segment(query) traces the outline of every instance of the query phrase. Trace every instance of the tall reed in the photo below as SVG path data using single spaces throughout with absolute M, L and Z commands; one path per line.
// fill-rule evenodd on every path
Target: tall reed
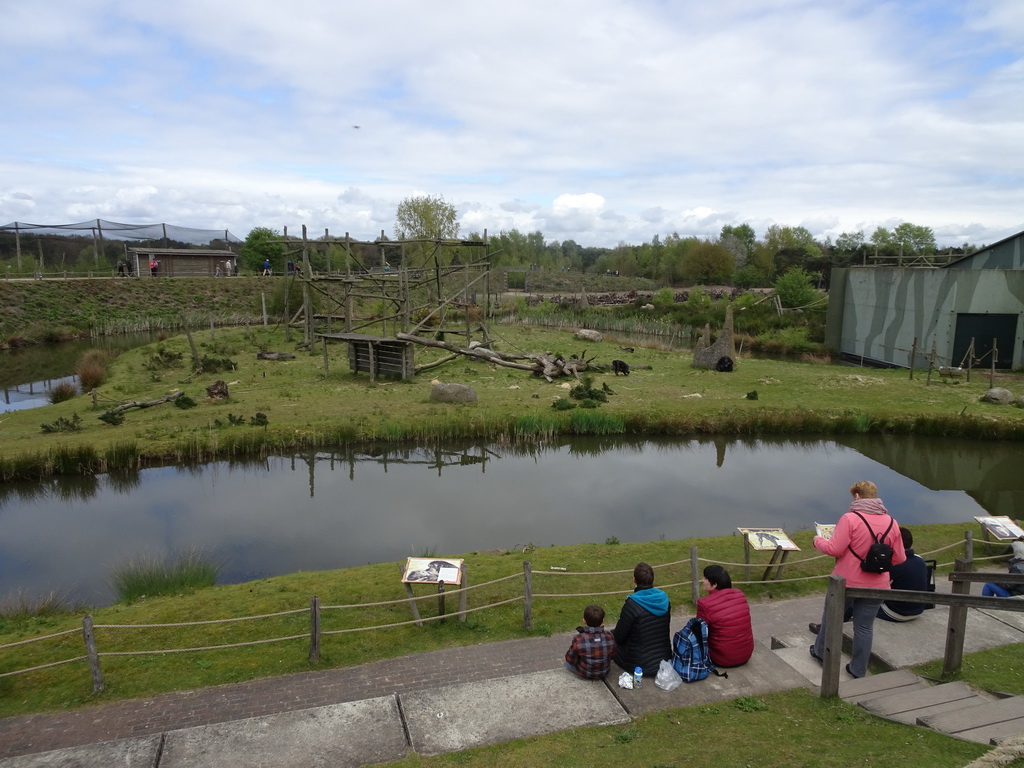
M 146 597 L 187 594 L 201 588 L 215 585 L 223 565 L 198 549 L 194 548 L 164 559 L 154 555 L 146 555 L 131 559 L 115 567 L 111 576 L 111 585 L 121 601 L 131 603 Z

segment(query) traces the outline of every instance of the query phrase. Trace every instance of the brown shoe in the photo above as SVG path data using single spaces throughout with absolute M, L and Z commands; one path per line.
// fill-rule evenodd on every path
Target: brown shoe
M 819 623 L 809 623 L 808 627 L 810 632 L 815 635 L 819 634 L 821 626 Z

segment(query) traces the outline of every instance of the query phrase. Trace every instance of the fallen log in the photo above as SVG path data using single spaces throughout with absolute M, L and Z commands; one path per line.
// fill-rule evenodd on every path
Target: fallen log
M 107 413 L 120 413 L 133 408 L 147 408 L 167 402 L 173 401 L 185 393 L 183 391 L 179 391 L 155 400 L 149 401 L 130 402 L 119 405 L 108 410 Z
M 580 372 L 587 370 L 590 360 L 585 359 L 585 352 L 579 356 L 574 355 L 568 360 L 560 356 L 554 357 L 549 353 L 512 353 L 505 355 L 489 348 L 483 344 L 467 347 L 463 347 L 439 340 L 426 338 L 404 333 L 397 333 L 396 339 L 447 350 L 452 353 L 484 360 L 501 366 L 528 371 L 536 375 L 543 376 L 550 382 L 557 377 L 571 375 L 578 379 Z M 433 363 L 417 367 L 417 372 L 431 368 L 454 359 L 449 356 Z M 514 360 L 532 360 L 532 364 L 512 362 Z
M 534 372 L 536 366 L 511 362 L 505 359 L 498 353 L 482 345 L 470 348 L 463 348 L 447 342 L 415 336 L 410 334 L 400 333 L 395 336 L 400 341 L 407 341 L 427 346 L 444 349 L 457 354 L 473 357 L 507 367 Z
M 258 351 L 256 357 L 259 360 L 282 360 L 293 359 L 297 356 L 293 353 L 269 352 L 262 351 Z

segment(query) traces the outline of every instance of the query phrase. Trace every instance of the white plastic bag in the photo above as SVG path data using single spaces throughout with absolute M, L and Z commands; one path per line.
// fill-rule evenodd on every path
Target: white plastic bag
M 629 672 L 624 672 L 619 675 L 618 682 L 619 687 L 626 689 L 633 689 L 633 677 Z
M 671 660 L 661 660 L 655 681 L 655 685 L 659 688 L 666 691 L 671 691 L 681 685 L 682 680 L 680 676 L 673 667 Z

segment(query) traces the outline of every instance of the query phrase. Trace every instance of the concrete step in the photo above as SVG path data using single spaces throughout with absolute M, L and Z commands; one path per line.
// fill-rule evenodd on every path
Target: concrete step
M 918 718 L 951 711 L 959 711 L 967 707 L 988 703 L 992 698 L 981 695 L 964 683 L 957 682 L 928 686 L 898 693 L 888 693 L 874 698 L 864 697 L 859 700 L 859 705 L 872 714 L 888 719 L 912 725 L 917 723 Z
M 809 643 L 796 647 L 775 646 L 773 641 L 774 653 L 779 659 L 784 661 L 812 685 L 817 686 L 821 684 L 822 665 L 809 655 Z M 845 666 L 850 659 L 844 655 L 841 662 L 842 668 L 840 673 L 841 681 L 854 679 L 845 672 Z
M 958 710 L 921 716 L 917 719 L 917 723 L 955 737 L 983 744 L 993 744 L 1002 739 L 1024 732 L 1024 697 L 1016 696 Z
M 923 689 L 929 687 L 926 682 L 908 670 L 902 669 L 875 675 L 870 675 L 858 679 L 850 678 L 840 681 L 839 694 L 843 700 L 852 703 L 858 703 L 863 700 L 870 700 L 885 696 Z

